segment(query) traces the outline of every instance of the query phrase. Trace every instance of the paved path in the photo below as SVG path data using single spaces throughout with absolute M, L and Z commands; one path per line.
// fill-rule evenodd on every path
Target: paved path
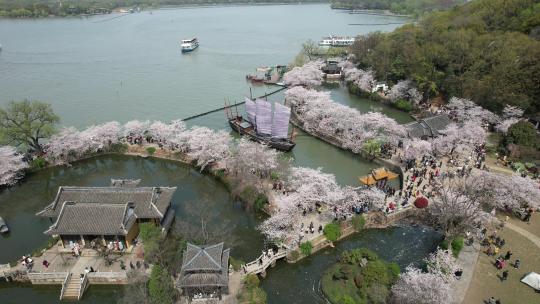
M 464 246 L 463 250 L 461 251 L 458 259 L 457 260 L 457 264 L 459 268 L 463 269 L 463 273 L 461 279 L 455 281 L 452 285 L 452 289 L 455 294 L 453 298 L 452 304 L 458 304 L 463 303 L 466 294 L 473 277 L 479 254 L 481 248 L 479 244 L 475 243 L 474 242 L 473 246 Z
M 506 224 L 505 222 L 505 227 L 509 228 L 520 234 L 528 239 L 532 242 L 538 247 L 540 248 L 540 238 L 537 236 L 524 229 L 513 224 L 509 222 L 507 222 Z

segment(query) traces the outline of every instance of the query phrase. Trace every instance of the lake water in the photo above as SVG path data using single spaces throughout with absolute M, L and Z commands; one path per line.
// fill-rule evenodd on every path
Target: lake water
M 79 18 L 29 20 L 0 20 L 0 43 L 4 46 L 0 56 L 0 105 L 25 98 L 50 102 L 61 118 L 61 125 L 82 128 L 92 124 L 115 120 L 125 122 L 131 119 L 169 120 L 183 118 L 223 106 L 224 100 L 239 100 L 250 92 L 244 76 L 259 66 L 286 64 L 292 61 L 304 41 L 330 34 L 351 35 L 377 30 L 384 31 L 392 30 L 396 25 L 379 25 L 403 21 L 395 17 L 349 14 L 331 10 L 328 5 L 313 5 L 214 7 L 159 10 L 122 16 L 114 15 Z M 53 168 L 31 175 L 20 185 L 0 193 L 0 213 L 9 223 L 13 232 L 7 237 L 0 237 L 0 263 L 11 261 L 44 243 L 47 239 L 42 233 L 50 224 L 33 215 L 51 201 L 60 185 L 106 186 L 111 178 L 141 178 L 144 185 L 179 186 L 173 201 L 177 216 L 177 225 L 191 234 L 196 232 L 201 217 L 208 219 L 210 233 L 231 247 L 233 256 L 246 260 L 254 259 L 263 245 L 263 238 L 254 228 L 262 220 L 243 209 L 240 203 L 231 198 L 224 187 L 211 178 L 181 164 L 168 161 L 116 156 L 105 156 L 76 163 L 71 167 Z M 327 250 L 291 267 L 282 263 L 270 272 L 263 284 L 271 303 L 315 303 L 309 299 L 321 299 L 313 285 L 342 247 L 383 244 L 373 248 L 386 258 L 407 263 L 417 261 L 432 249 L 437 235 L 419 228 L 410 227 L 365 232 L 340 243 L 337 250 Z M 295 164 L 314 168 L 322 167 L 325 172 L 333 173 L 341 185 L 357 185 L 357 177 L 378 166 L 299 131 L 296 148 L 290 153 Z M 6 285 L 0 283 L 0 303 L 57 303 L 59 289 Z M 332 96 L 336 101 L 364 111 L 381 111 L 403 123 L 411 120 L 407 114 L 377 103 L 351 96 L 343 87 L 332 89 Z M 84 296 L 84 303 L 115 303 L 120 291 L 116 288 L 91 288 Z M 223 112 L 219 112 L 193 120 L 188 123 L 219 129 L 228 129 Z M 181 55 L 178 40 L 191 36 L 198 36 L 202 45 L 193 53 Z M 388 253 L 403 251 L 411 243 L 416 244 L 415 253 L 402 258 Z M 253 87 L 253 95 L 274 91 L 274 87 Z M 271 96 L 270 100 L 282 100 L 283 93 Z M 377 24 L 370 26 L 351 26 L 350 23 Z M 299 289 L 303 289 L 302 300 L 295 297 Z

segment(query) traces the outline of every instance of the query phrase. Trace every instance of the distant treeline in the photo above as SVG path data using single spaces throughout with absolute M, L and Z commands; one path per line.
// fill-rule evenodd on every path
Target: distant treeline
M 407 24 L 389 33 L 377 32 L 358 37 L 352 48 L 360 67 L 366 69 L 373 69 L 379 79 L 394 83 L 404 79 L 412 79 L 419 89 L 427 95 L 426 99 L 438 96 L 449 97 L 453 96 L 469 98 L 486 108 L 495 112 L 500 112 L 506 104 L 518 106 L 532 114 L 540 112 L 540 3 L 536 0 L 475 0 L 446 11 L 427 14 L 417 24 Z
M 328 3 L 328 0 L 0 0 L 0 17 L 21 18 L 35 18 L 51 16 L 62 16 L 109 13 L 113 10 L 119 8 L 129 8 L 142 7 L 140 8 L 180 5 L 202 5 L 225 4 L 250 4 L 273 3 Z
M 354 9 L 377 10 L 388 10 L 394 13 L 414 15 L 420 15 L 425 12 L 448 9 L 460 4 L 466 3 L 466 0 L 331 0 L 331 4 L 332 8 L 341 9 Z

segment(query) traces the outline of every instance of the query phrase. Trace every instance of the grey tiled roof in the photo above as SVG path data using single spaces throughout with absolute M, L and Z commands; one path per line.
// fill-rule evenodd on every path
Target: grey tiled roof
M 113 204 L 91 203 L 81 203 L 65 202 L 62 207 L 59 215 L 56 221 L 45 233 L 49 235 L 54 235 L 58 234 L 67 235 L 125 235 L 133 225 L 136 218 L 134 214 L 129 214 L 128 210 L 129 204 Z
M 180 277 L 177 283 L 178 288 L 187 287 L 214 286 L 228 286 L 228 262 L 230 251 L 230 249 L 223 250 L 223 243 L 207 246 L 198 246 L 188 243 L 186 251 L 184 253 L 183 262 Z
M 182 267 L 182 271 L 205 270 L 217 271 L 221 270 L 222 262 L 223 243 L 221 243 L 209 246 L 198 246 L 188 243 L 187 248 L 185 252 Z
M 127 187 L 75 187 L 61 186 L 54 201 L 36 215 L 47 217 L 57 217 L 64 202 L 88 203 L 101 204 L 115 204 L 124 205 L 127 203 L 133 203 L 135 207 L 135 213 L 138 218 L 157 218 L 161 219 L 169 206 L 173 195 L 177 187 L 141 187 L 135 188 Z
M 409 123 L 404 125 L 408 133 L 409 137 L 413 138 L 430 137 L 436 137 L 441 134 L 439 132 L 447 127 L 451 122 L 450 118 L 446 115 L 437 115 Z
M 423 122 L 431 129 L 434 136 L 438 136 L 440 131 L 444 129 L 452 122 L 448 116 L 446 115 L 436 115 L 438 116 L 434 116 L 427 118 L 423 119 Z

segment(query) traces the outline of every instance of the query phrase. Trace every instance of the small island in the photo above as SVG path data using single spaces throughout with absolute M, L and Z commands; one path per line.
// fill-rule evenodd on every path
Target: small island
M 330 302 L 335 304 L 362 303 L 387 303 L 390 295 L 391 286 L 395 283 L 399 276 L 400 272 L 399 266 L 395 262 L 388 263 L 379 258 L 376 253 L 366 248 L 360 248 L 342 252 L 339 261 L 325 271 L 321 283 L 322 290 L 325 296 Z

